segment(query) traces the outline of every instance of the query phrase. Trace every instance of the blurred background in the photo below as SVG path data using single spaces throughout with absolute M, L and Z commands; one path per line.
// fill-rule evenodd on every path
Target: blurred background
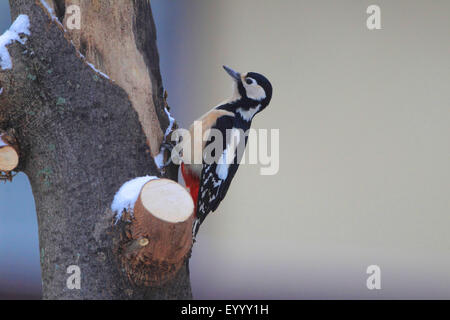
M 194 298 L 201 299 L 359 299 L 416 298 L 450 299 L 450 114 L 449 1 L 399 0 L 357 1 L 241 0 L 213 1 L 206 0 L 174 1 L 152 0 L 152 8 L 158 31 L 158 43 L 163 78 L 174 116 L 183 128 L 231 94 L 231 81 L 221 68 L 224 63 L 242 72 L 253 71 L 265 74 L 273 83 L 274 95 L 270 106 L 254 120 L 254 128 L 280 129 L 280 170 L 275 176 L 261 176 L 259 165 L 245 165 L 240 168 L 227 196 L 217 212 L 208 218 L 200 231 L 190 264 Z M 12 183 L 0 184 L 0 298 L 39 298 L 41 288 L 37 228 L 32 194 L 26 176 L 20 174 Z M 366 9 L 372 3 L 381 7 L 381 30 L 368 30 Z M 381 290 L 368 290 L 366 285 L 368 265 L 378 265 L 381 269 Z M 3 32 L 10 24 L 8 1 L 0 0 L 0 28 Z

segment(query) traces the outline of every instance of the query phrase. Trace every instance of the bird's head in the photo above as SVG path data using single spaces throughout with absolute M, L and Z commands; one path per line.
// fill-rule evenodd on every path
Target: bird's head
M 233 101 L 238 107 L 237 111 L 240 112 L 243 118 L 248 121 L 252 119 L 254 115 L 260 112 L 267 107 L 272 97 L 272 85 L 266 77 L 258 73 L 250 72 L 241 74 L 226 66 L 223 66 L 226 72 L 231 76 L 234 81 L 234 90 Z

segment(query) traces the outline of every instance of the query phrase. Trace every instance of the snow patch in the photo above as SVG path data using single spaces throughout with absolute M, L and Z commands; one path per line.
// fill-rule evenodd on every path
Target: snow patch
M 63 27 L 64 31 L 66 31 L 66 30 L 62 24 L 56 16 L 56 15 L 52 7 L 51 8 L 45 0 L 40 0 L 41 3 L 47 11 L 51 17 L 53 21 L 54 21 L 62 27 Z
M 152 176 L 146 176 L 144 177 L 139 177 L 129 181 L 122 185 L 122 186 L 116 194 L 112 203 L 111 208 L 114 213 L 116 213 L 116 224 L 122 216 L 124 210 L 129 210 L 132 215 L 134 208 L 134 206 L 144 185 L 150 181 L 159 178 Z
M 3 141 L 1 135 L 0 138 L 0 148 L 7 146 L 9 145 Z
M 29 17 L 26 15 L 21 14 L 23 15 L 19 15 L 11 26 L 9 30 L 15 33 L 16 33 L 18 37 L 20 34 L 31 35 L 30 28 L 30 24 Z M 21 40 L 19 36 L 18 41 L 23 44 L 26 42 L 26 39 Z
M 164 151 L 165 150 L 161 151 L 158 155 L 154 157 L 154 161 L 156 165 L 159 168 L 157 169 L 162 169 L 164 166 Z
M 165 135 L 164 139 L 165 138 L 169 135 L 172 130 L 175 120 L 171 115 L 169 111 L 168 112 L 167 108 L 164 108 L 165 112 L 166 113 L 168 117 L 170 122 L 168 128 L 166 130 Z
M 86 61 L 88 60 L 85 60 L 88 65 L 96 72 L 104 77 L 109 80 L 110 79 L 109 76 L 95 68 L 96 67 L 92 64 L 88 62 Z M 80 55 L 81 56 L 82 56 L 81 52 Z
M 175 120 L 171 115 L 167 108 L 164 108 L 164 110 L 168 117 L 170 122 L 169 121 L 169 125 L 166 130 L 165 133 L 163 142 L 165 142 L 167 137 L 170 133 L 172 131 Z M 164 166 L 164 149 L 162 149 L 160 153 L 156 156 L 154 158 L 155 163 L 158 168 L 158 169 L 162 169 Z
M 7 46 L 10 45 L 16 41 L 22 44 L 26 43 L 27 39 L 26 37 L 22 38 L 19 36 L 22 34 L 29 36 L 31 35 L 30 28 L 29 16 L 21 14 L 17 18 L 11 26 L 4 34 L 0 36 L 0 66 L 2 70 L 12 69 L 12 61 L 8 51 Z
M 56 16 L 53 10 L 47 3 L 45 0 L 40 0 L 41 3 L 48 12 L 53 18 L 56 18 Z

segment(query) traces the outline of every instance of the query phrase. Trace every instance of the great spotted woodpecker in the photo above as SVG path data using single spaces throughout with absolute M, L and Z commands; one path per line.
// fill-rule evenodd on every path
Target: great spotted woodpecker
M 238 132 L 247 132 L 255 115 L 267 107 L 272 97 L 272 85 L 263 75 L 252 72 L 241 74 L 224 65 L 225 71 L 233 78 L 233 97 L 229 100 L 212 109 L 190 127 L 190 133 L 192 150 L 201 150 L 202 159 L 198 162 L 182 158 L 181 171 L 186 186 L 189 190 L 196 206 L 196 218 L 193 228 L 194 239 L 201 224 L 209 213 L 216 210 L 218 206 L 225 197 L 243 155 L 236 150 L 244 150 L 247 143 L 248 135 L 242 137 Z M 204 151 L 215 139 L 203 139 L 203 136 L 195 137 L 195 123 L 201 123 L 202 133 L 206 132 L 210 129 L 218 129 L 223 137 L 229 137 L 223 139 L 223 152 L 215 158 L 219 161 L 205 162 Z

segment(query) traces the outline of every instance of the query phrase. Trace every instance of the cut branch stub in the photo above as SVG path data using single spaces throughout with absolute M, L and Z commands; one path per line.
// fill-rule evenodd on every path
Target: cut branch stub
M 182 266 L 189 254 L 192 246 L 192 226 L 194 218 L 194 206 L 191 196 L 182 186 L 172 180 L 164 179 L 154 179 L 145 184 L 134 207 L 132 221 L 127 226 L 120 247 L 119 256 L 123 267 L 128 277 L 134 284 L 142 286 L 159 286 L 173 279 Z
M 0 133 L 0 171 L 8 173 L 14 170 L 18 166 L 19 162 L 19 152 L 18 145 L 15 138 L 11 135 L 7 133 Z

